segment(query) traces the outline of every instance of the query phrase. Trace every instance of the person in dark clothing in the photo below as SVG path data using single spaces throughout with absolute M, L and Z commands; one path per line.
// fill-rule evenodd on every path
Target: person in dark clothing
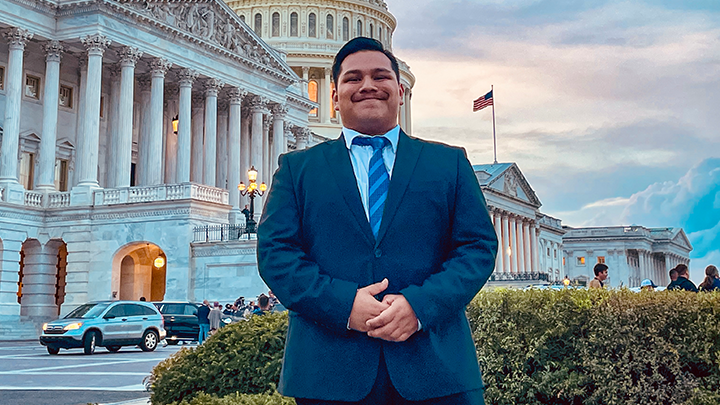
M 225 309 L 223 310 L 223 314 L 226 315 L 233 315 L 234 312 L 232 308 L 232 305 L 228 303 L 228 304 L 225 305 Z
M 699 291 L 693 282 L 689 280 L 689 273 L 687 265 L 684 264 L 680 264 L 674 269 L 677 270 L 678 276 L 677 280 L 670 283 L 667 288 L 669 290 L 683 290 L 697 292 Z
M 258 299 L 259 308 L 255 309 L 253 312 L 254 315 L 263 315 L 271 311 L 270 301 L 269 297 L 263 294 L 261 294 Z
M 207 300 L 204 300 L 202 306 L 198 310 L 196 315 L 198 318 L 199 327 L 198 344 L 202 344 L 208 336 L 209 332 L 209 321 L 208 316 L 210 312 L 209 303 Z
M 676 281 L 678 277 L 676 268 L 674 268 L 669 271 L 669 275 L 671 282 L 672 282 Z
M 716 266 L 712 265 L 708 265 L 705 270 L 706 276 L 704 280 L 700 285 L 700 290 L 705 292 L 716 291 L 720 291 L 720 278 L 718 270 Z

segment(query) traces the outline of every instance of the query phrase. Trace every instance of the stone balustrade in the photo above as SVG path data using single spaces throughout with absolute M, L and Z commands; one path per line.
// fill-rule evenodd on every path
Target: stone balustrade
M 129 187 L 110 189 L 103 189 L 95 191 L 94 196 L 94 205 L 98 206 L 107 205 L 163 201 L 183 199 L 192 199 L 214 203 L 227 205 L 229 200 L 229 195 L 228 191 L 214 187 L 191 183 L 184 183 L 180 184 L 164 184 L 155 186 L 139 187 Z
M 32 207 L 42 207 L 43 201 L 43 197 L 44 193 L 35 191 L 26 190 L 24 193 L 24 205 Z

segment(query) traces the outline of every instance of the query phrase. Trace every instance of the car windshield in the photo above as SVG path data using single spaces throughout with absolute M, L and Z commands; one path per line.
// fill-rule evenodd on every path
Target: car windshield
M 100 315 L 110 304 L 111 303 L 103 302 L 101 303 L 92 303 L 84 304 L 78 307 L 64 317 L 65 319 L 76 318 L 94 318 Z

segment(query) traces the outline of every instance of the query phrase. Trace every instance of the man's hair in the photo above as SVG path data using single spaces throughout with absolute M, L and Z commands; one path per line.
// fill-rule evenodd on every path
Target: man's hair
M 677 276 L 678 272 L 676 268 L 674 268 L 669 271 L 669 275 L 672 279 L 673 275 Z
M 608 266 L 602 263 L 597 263 L 594 267 L 594 272 L 595 276 L 598 276 L 600 273 L 605 271 L 608 270 Z
M 344 60 L 349 56 L 355 53 L 365 51 L 375 51 L 383 53 L 390 61 L 393 71 L 395 72 L 398 84 L 400 80 L 400 75 L 398 62 L 395 56 L 388 50 L 386 50 L 380 42 L 374 39 L 365 37 L 356 37 L 345 44 L 338 52 L 335 57 L 332 67 L 332 76 L 334 84 L 337 86 L 339 77 L 341 72 L 341 66 Z
M 262 295 L 258 298 L 258 302 L 261 308 L 262 307 L 267 307 L 269 303 L 269 297 L 265 296 L 266 295 Z
M 684 275 L 688 275 L 688 266 L 684 264 L 681 263 L 676 266 L 676 268 L 675 268 L 679 276 Z

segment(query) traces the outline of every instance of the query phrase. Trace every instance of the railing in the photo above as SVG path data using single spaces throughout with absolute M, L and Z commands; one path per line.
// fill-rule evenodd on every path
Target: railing
M 539 273 L 535 272 L 531 273 L 507 273 L 502 272 L 498 273 L 493 273 L 490 278 L 490 281 L 548 281 L 550 276 L 546 273 Z
M 231 224 L 224 224 L 222 225 L 213 225 L 199 226 L 194 228 L 194 243 L 205 242 L 218 242 L 242 240 L 250 240 L 250 234 L 246 233 L 245 225 Z
M 4 191 L 5 191 L 4 187 L 0 187 L 0 201 L 4 201 Z
M 47 208 L 53 208 L 70 207 L 70 192 L 52 192 L 47 194 Z
M 161 201 L 184 199 L 192 199 L 221 204 L 228 204 L 229 198 L 229 193 L 225 190 L 213 187 L 191 183 L 184 183 L 180 184 L 167 184 L 145 187 L 129 187 L 113 189 L 102 189 L 95 192 L 94 197 L 94 205 L 107 205 Z
M 44 193 L 35 191 L 27 191 L 27 189 L 24 193 L 24 205 L 32 207 L 43 207 L 43 197 Z

